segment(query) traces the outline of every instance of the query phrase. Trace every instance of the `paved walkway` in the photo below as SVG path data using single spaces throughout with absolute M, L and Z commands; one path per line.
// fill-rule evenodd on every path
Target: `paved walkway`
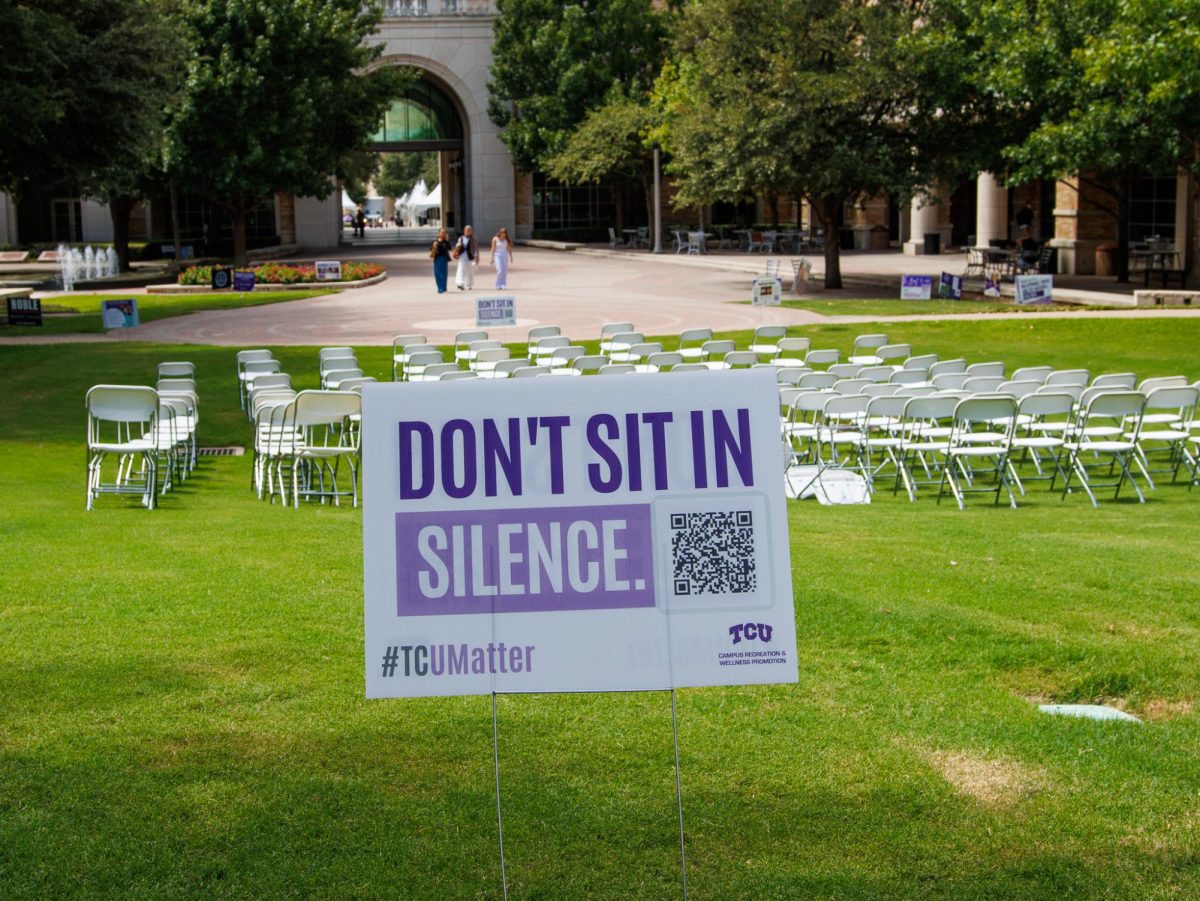
M 517 326 L 490 330 L 500 341 L 520 340 L 534 325 L 555 324 L 573 338 L 595 337 L 604 322 L 628 320 L 647 334 L 671 334 L 689 327 L 710 327 L 716 330 L 750 329 L 762 324 L 795 324 L 928 321 L 934 316 L 879 317 L 875 316 L 828 317 L 803 310 L 759 308 L 731 301 L 748 297 L 752 274 L 763 271 L 764 259 L 735 254 L 698 258 L 568 253 L 520 246 L 516 250 L 507 293 L 516 296 Z M 484 263 L 478 270 L 475 291 L 437 295 L 424 249 L 398 247 L 361 252 L 345 248 L 339 256 L 376 259 L 386 265 L 390 277 L 384 283 L 331 296 L 232 310 L 217 310 L 151 322 L 116 337 L 86 336 L 93 341 L 130 340 L 234 346 L 340 344 L 387 345 L 396 334 L 419 333 L 438 343 L 451 340 L 457 331 L 474 327 L 474 296 L 493 292 L 494 274 Z M 1197 316 L 1200 310 L 1084 310 L 1040 313 L 987 313 L 985 317 L 1120 317 Z M 825 293 L 818 285 L 809 285 L 805 297 L 896 297 L 894 290 L 853 288 Z M 879 254 L 846 256 L 844 271 L 850 276 L 860 268 L 870 272 L 882 265 Z M 0 339 L 0 342 L 44 343 L 80 340 L 69 336 L 23 339 Z M 913 260 L 936 266 L 928 257 L 894 259 L 896 265 Z M 977 315 L 958 314 L 935 317 L 945 319 L 973 319 Z

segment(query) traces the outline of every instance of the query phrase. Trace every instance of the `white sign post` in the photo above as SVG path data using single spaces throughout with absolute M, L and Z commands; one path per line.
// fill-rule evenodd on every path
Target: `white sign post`
M 534 692 L 670 690 L 681 687 L 795 682 L 798 676 L 785 491 L 779 457 L 778 394 L 774 374 L 761 369 L 656 378 L 503 380 L 484 386 L 459 382 L 363 386 L 363 447 L 366 695 L 370 698 L 492 694 Z
M 752 305 L 759 306 L 780 306 L 782 299 L 782 287 L 781 280 L 775 277 L 754 278 L 752 290 Z
M 515 307 L 515 296 L 478 296 L 476 300 L 476 327 L 501 326 L 511 326 L 516 324 Z

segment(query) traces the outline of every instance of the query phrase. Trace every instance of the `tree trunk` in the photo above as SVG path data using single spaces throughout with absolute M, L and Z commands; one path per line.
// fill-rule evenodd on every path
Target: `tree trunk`
M 619 190 L 614 191 L 614 210 L 616 221 L 615 231 L 618 237 L 621 237 L 622 231 L 624 227 L 624 193 Z
M 172 231 L 176 265 L 179 265 L 182 258 L 182 246 L 179 223 L 178 194 L 178 189 L 176 181 L 173 177 L 170 181 L 170 192 Z
M 1129 283 L 1129 225 L 1130 207 L 1129 200 L 1131 180 L 1128 176 L 1121 176 L 1118 181 L 1117 212 L 1117 228 L 1118 229 L 1116 263 L 1117 282 L 1121 284 Z
M 775 194 L 771 194 L 768 198 L 771 220 L 772 229 L 778 230 L 780 222 L 779 205 L 779 197 Z
M 113 247 L 117 257 L 119 272 L 127 272 L 131 269 L 129 255 L 130 218 L 135 199 L 128 197 L 119 197 L 110 200 L 109 205 L 113 231 Z
M 246 236 L 246 208 L 244 204 L 240 204 L 233 210 L 233 233 L 234 245 L 233 262 L 235 267 L 244 267 L 248 265 L 248 256 Z
M 1186 287 L 1192 290 L 1200 289 L 1200 234 L 1197 229 L 1200 225 L 1200 181 L 1194 173 L 1194 168 L 1188 175 L 1188 195 L 1189 199 L 1186 228 L 1189 239 L 1187 244 L 1183 249 L 1183 264 L 1186 273 L 1185 280 Z
M 842 202 L 841 198 L 833 197 L 825 197 L 815 206 L 825 232 L 824 253 L 825 270 L 824 277 L 824 288 L 829 289 L 841 289 L 843 286 L 840 268 L 840 233 L 837 226 L 837 211 Z
M 653 248 L 655 239 L 653 233 L 655 220 L 654 219 L 654 207 L 655 199 L 653 195 L 653 189 L 652 168 L 643 163 L 641 167 L 640 176 L 646 203 L 647 219 L 651 235 L 651 248 Z

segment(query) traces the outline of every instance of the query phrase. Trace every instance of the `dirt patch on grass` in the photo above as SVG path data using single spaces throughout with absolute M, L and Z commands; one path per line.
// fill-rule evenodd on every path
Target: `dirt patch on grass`
M 1040 791 L 1045 785 L 1045 774 L 1039 769 L 1030 767 L 1000 756 L 985 756 L 965 751 L 931 751 L 923 753 L 925 758 L 956 791 L 990 807 L 1010 807 Z

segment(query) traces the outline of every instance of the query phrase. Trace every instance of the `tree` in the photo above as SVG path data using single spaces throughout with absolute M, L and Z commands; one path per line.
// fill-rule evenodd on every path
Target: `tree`
M 997 88 L 1014 100 L 1038 109 L 1039 120 L 1026 136 L 1005 151 L 1012 166 L 1011 179 L 1074 177 L 1105 198 L 1099 205 L 1114 221 L 1118 234 L 1117 280 L 1128 281 L 1129 203 L 1131 186 L 1145 174 L 1173 174 L 1181 168 L 1198 171 L 1200 131 L 1200 2 L 1196 0 L 1044 0 L 1033 7 L 995 2 L 982 5 L 982 18 L 990 23 L 990 66 Z M 1195 243 L 1188 257 L 1191 282 L 1197 283 Z M 1020 42 L 1005 39 L 1019 33 Z
M 400 197 L 409 192 L 418 180 L 423 180 L 430 189 L 441 181 L 439 155 L 435 152 L 386 153 L 382 159 L 379 175 L 374 179 L 374 185 L 381 196 L 395 198 Z
M 632 95 L 649 88 L 661 64 L 666 32 L 664 17 L 650 0 L 585 0 L 575 4 L 560 0 L 498 0 L 499 16 L 496 21 L 488 109 L 491 119 L 503 129 L 501 137 L 518 167 L 528 172 L 543 167 L 552 156 L 565 150 L 568 136 L 589 110 L 599 106 L 614 85 L 621 85 Z
M 364 146 L 407 76 L 392 67 L 369 68 L 382 49 L 365 43 L 379 22 L 379 7 L 354 0 L 310 0 L 282 3 L 271 0 L 185 0 L 183 26 L 190 53 L 183 95 L 169 125 L 167 167 L 184 188 L 206 196 L 233 219 L 235 264 L 244 265 L 247 259 L 245 227 L 247 214 L 279 191 L 324 198 L 334 186 L 330 175 L 340 175 L 350 153 Z
M 177 87 L 182 48 L 166 0 L 87 0 L 75 3 L 41 2 L 0 7 L 0 33 L 14 35 L 14 44 L 0 52 L 0 77 L 6 88 L 0 95 L 0 187 L 18 193 L 30 185 L 98 198 L 108 203 L 113 220 L 114 244 L 122 269 L 128 269 L 129 214 L 137 199 L 158 184 L 166 110 Z
M 983 151 L 967 149 L 987 135 L 988 99 L 977 94 L 963 72 L 963 61 L 945 59 L 946 48 L 937 43 L 943 4 L 918 0 L 697 0 L 680 17 L 674 41 L 676 63 L 665 68 L 655 92 L 664 115 L 660 136 L 672 157 L 667 169 L 679 179 L 676 201 L 680 206 L 739 200 L 748 194 L 771 193 L 810 198 L 825 230 L 825 287 L 842 287 L 837 227 L 845 203 L 860 196 L 894 192 L 906 197 L 929 186 Z M 945 15 L 957 12 L 947 3 Z
M 628 178 L 640 181 L 646 198 L 648 221 L 653 221 L 652 170 L 652 142 L 650 136 L 657 119 L 656 111 L 645 97 L 632 96 L 618 88 L 612 91 L 602 106 L 588 112 L 583 121 L 569 133 L 562 151 L 550 157 L 545 164 L 548 175 L 570 184 L 596 183 L 617 178 Z M 622 195 L 617 192 L 617 229 L 624 224 L 624 212 L 621 206 Z

